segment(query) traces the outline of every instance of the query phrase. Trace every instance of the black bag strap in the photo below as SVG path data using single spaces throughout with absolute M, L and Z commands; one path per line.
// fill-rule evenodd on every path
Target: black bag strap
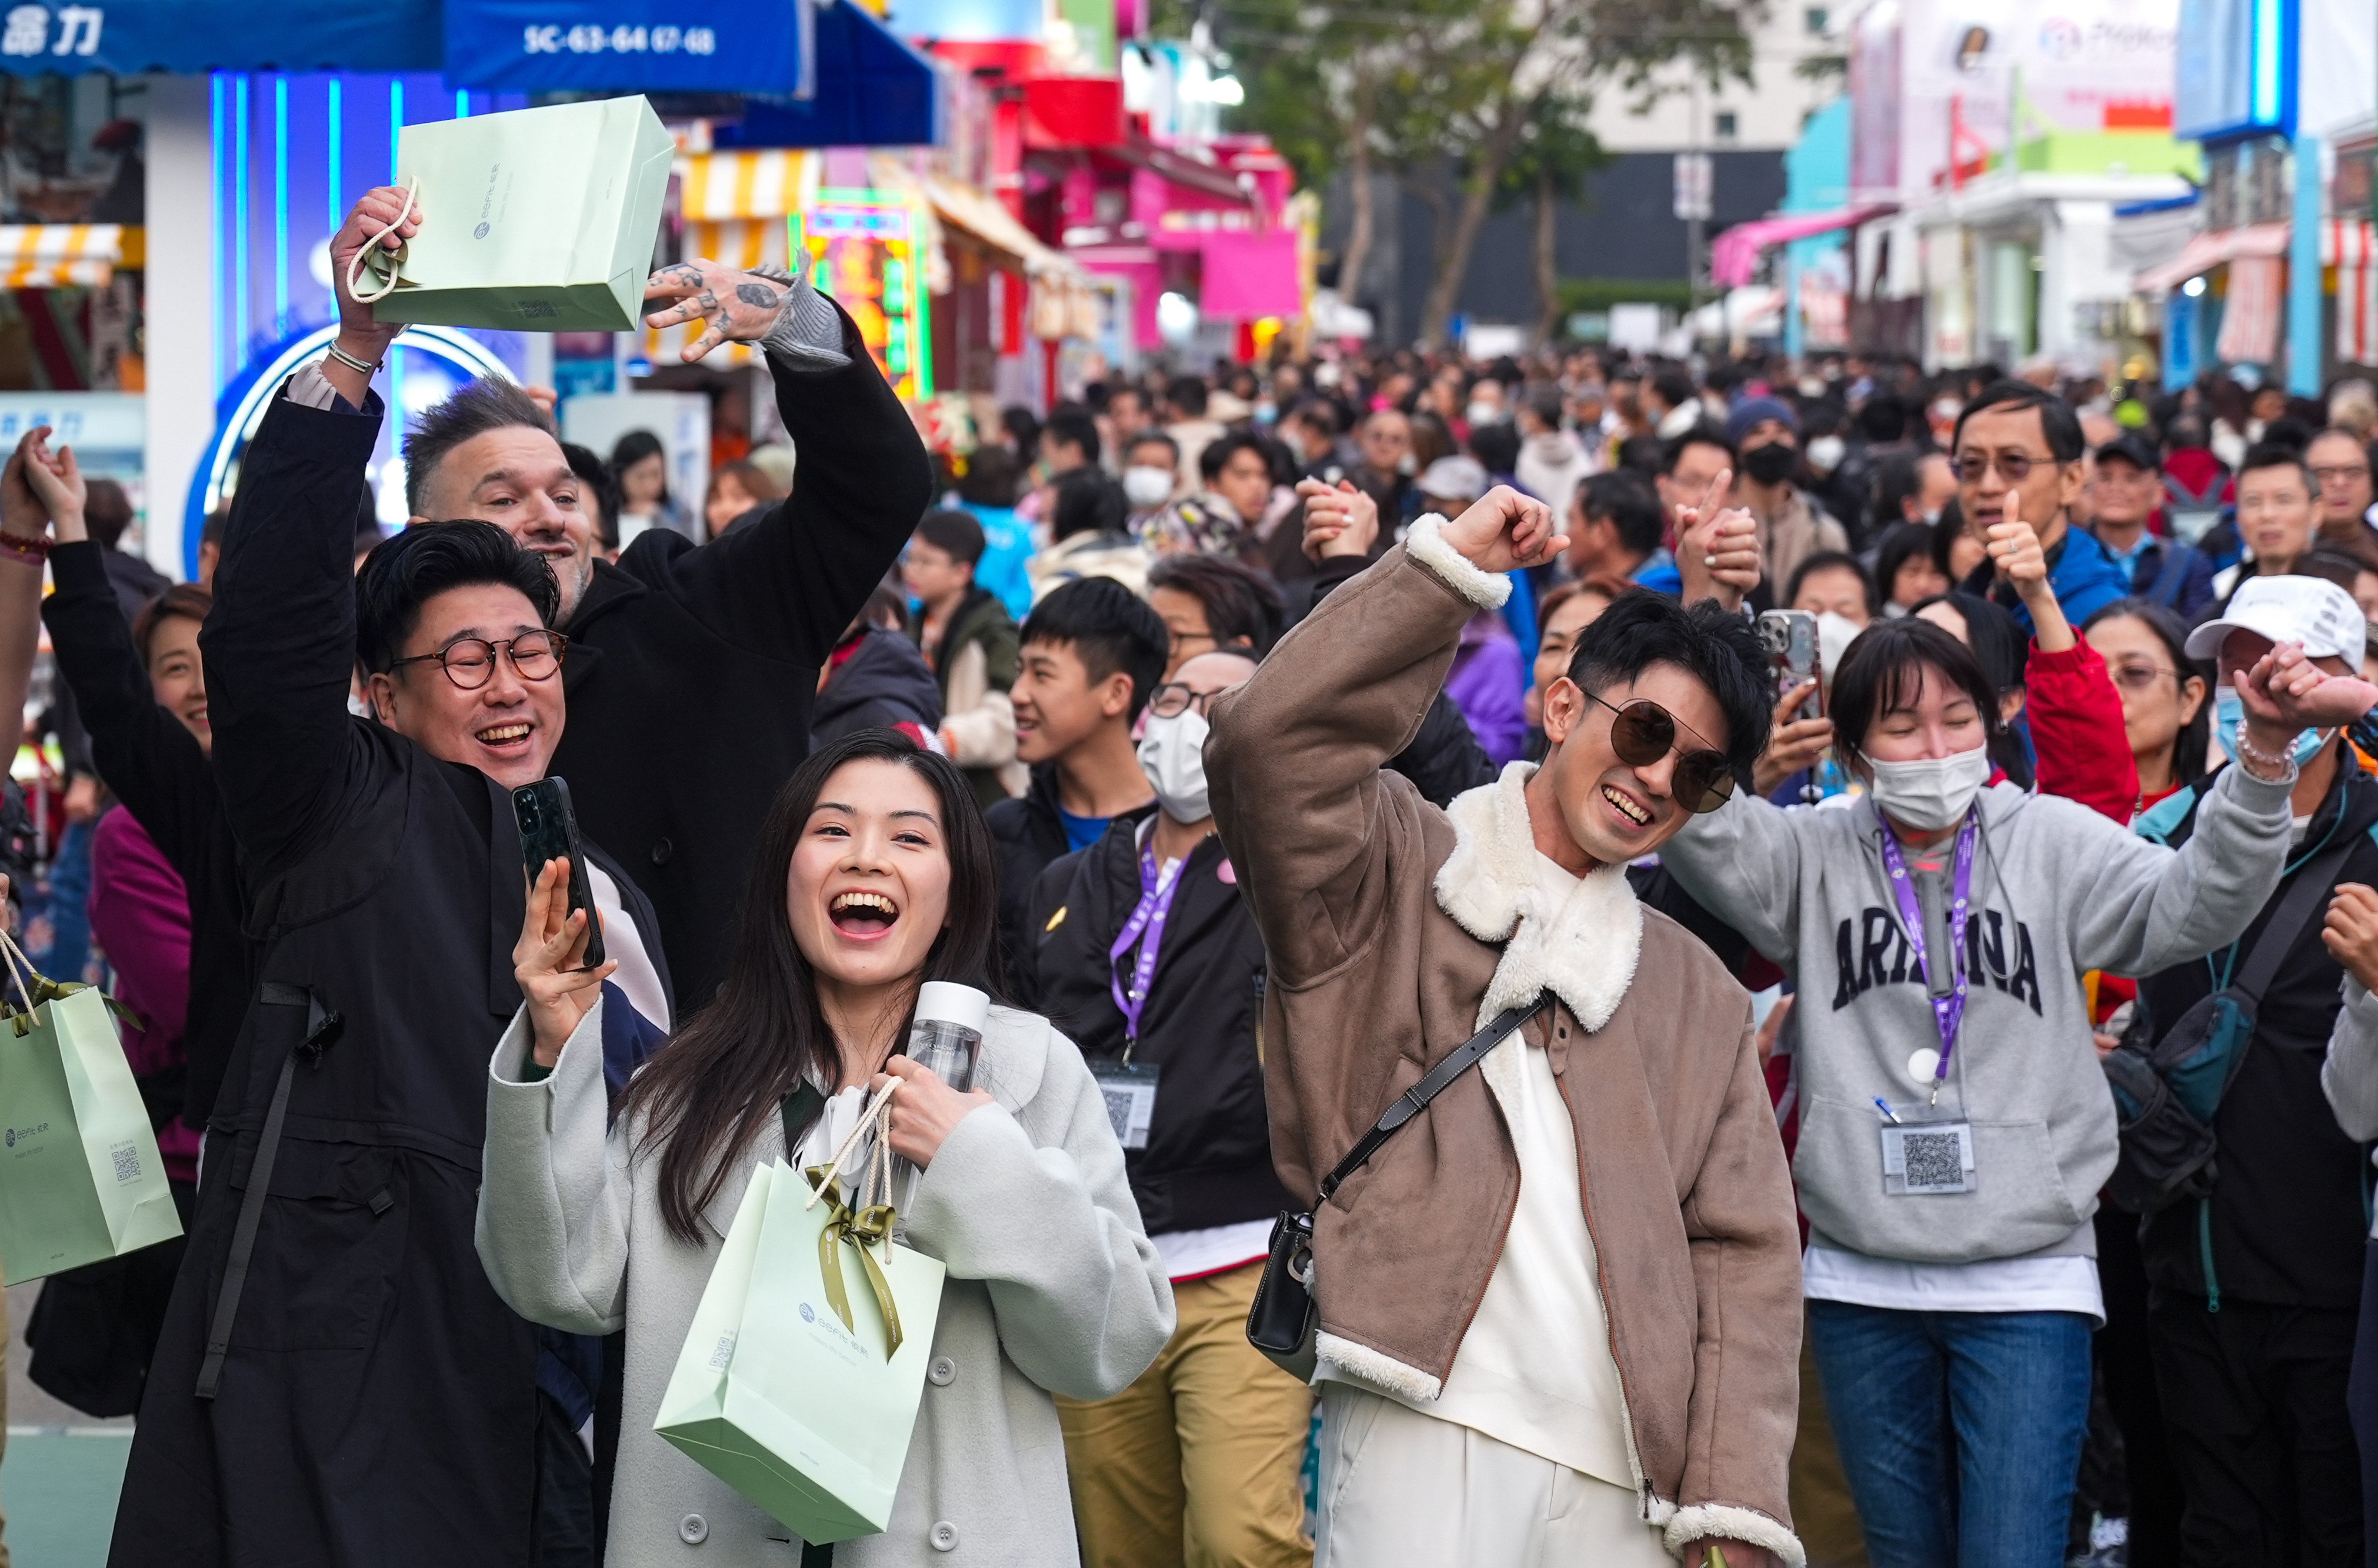
M 211 1401 L 219 1392 L 230 1337 L 252 1256 L 265 1198 L 277 1155 L 298 1056 L 303 1052 L 318 1061 L 319 1052 L 336 1038 L 343 1024 L 342 1015 L 326 1008 L 310 988 L 267 981 L 260 987 L 259 999 L 264 1006 L 304 1006 L 307 1011 L 307 1033 L 282 1061 L 232 1238 L 225 1272 L 209 1329 L 206 1347 L 195 1391 L 197 1398 Z
M 2337 876 L 2358 836 L 2345 832 L 2341 821 L 2336 825 L 2337 842 L 2300 868 L 2230 987 L 2257 1004 L 2312 915 L 2328 901 Z
M 2196 553 L 2192 547 L 2175 539 L 2164 543 L 2160 569 L 2145 595 L 2154 603 L 2167 608 L 2175 606 Z
M 1363 1166 L 1390 1137 L 1462 1074 L 1543 1007 L 1545 999 L 1541 995 L 1527 1003 L 1502 1012 L 1444 1059 L 1394 1102 L 1322 1182 L 1316 1207 L 1327 1201 L 1343 1182 Z

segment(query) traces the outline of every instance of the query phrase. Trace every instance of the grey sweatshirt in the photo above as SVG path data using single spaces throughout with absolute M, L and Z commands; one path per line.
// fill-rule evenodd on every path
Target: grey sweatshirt
M 1662 853 L 1680 885 L 1795 976 L 1801 1121 L 1794 1168 L 1813 1242 L 1896 1261 L 1956 1263 L 2027 1255 L 2094 1254 L 2090 1217 L 2118 1155 L 2115 1108 L 2095 1053 L 2081 975 L 2091 969 L 2138 976 L 2203 955 L 2237 939 L 2277 887 L 2288 844 L 2288 788 L 2226 769 L 2200 809 L 2195 833 L 2179 852 L 2147 842 L 2076 803 L 2001 784 L 1983 790 L 1965 946 L 1969 1000 L 1937 1107 L 1908 1070 L 1913 1052 L 1940 1045 L 1925 980 L 1904 937 L 1880 856 L 1880 821 L 1868 796 L 1844 806 L 1787 811 L 1738 795 L 1717 812 L 1692 819 Z M 1891 1196 L 1884 1193 L 1879 1097 L 1905 1119 L 1965 1119 L 1973 1126 L 1975 1191 L 1951 1195 Z M 1923 891 L 1932 905 L 1946 875 Z
M 2344 1004 L 2334 1025 L 2321 1076 L 2322 1087 L 2344 1133 L 2359 1143 L 2378 1139 L 2378 999 L 2348 972 L 2342 984 Z M 2378 1239 L 2378 1224 L 2373 1225 L 2372 1237 Z

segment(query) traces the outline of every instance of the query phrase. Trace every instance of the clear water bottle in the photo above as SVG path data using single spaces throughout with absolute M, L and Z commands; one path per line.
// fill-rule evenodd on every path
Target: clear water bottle
M 933 1071 L 956 1092 L 963 1094 L 974 1089 L 978 1060 L 988 1019 L 989 997 L 979 989 L 953 983 L 929 982 L 921 987 L 905 1055 Z M 891 1161 L 892 1199 L 901 1217 L 895 1234 L 904 1234 L 919 1167 L 895 1155 Z

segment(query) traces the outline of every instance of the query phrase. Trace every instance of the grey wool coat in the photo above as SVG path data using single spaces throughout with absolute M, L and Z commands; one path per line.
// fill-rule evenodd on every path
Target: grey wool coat
M 930 1371 L 888 1530 L 836 1546 L 837 1568 L 1058 1568 L 1078 1561 L 1063 1442 L 1051 1393 L 1092 1400 L 1118 1394 L 1152 1363 L 1176 1326 L 1169 1280 L 1140 1220 L 1099 1090 L 1075 1047 L 1038 1014 L 992 1009 L 976 1080 L 996 1101 L 963 1118 L 919 1179 L 907 1221 L 909 1244 L 948 1266 Z M 498 1295 L 524 1318 L 582 1335 L 626 1331 L 623 1412 L 606 1560 L 615 1568 L 797 1568 L 801 1551 L 791 1532 L 657 1435 L 652 1424 L 714 1263 L 754 1170 L 784 1155 L 781 1127 L 772 1118 L 705 1212 L 703 1244 L 690 1247 L 666 1229 L 657 1195 L 658 1148 L 637 1149 L 642 1125 L 608 1126 L 597 1003 L 566 1045 L 549 1079 L 522 1082 L 532 1035 L 524 1010 L 503 1036 L 492 1060 L 476 1248 Z

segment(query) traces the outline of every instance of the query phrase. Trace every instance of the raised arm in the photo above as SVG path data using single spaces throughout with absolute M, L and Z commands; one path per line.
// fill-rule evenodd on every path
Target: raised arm
M 38 653 L 44 541 L 48 519 L 26 480 L 27 448 L 49 433 L 45 425 L 27 434 L 0 473 L 0 734 L 7 737 L 11 756 L 24 733 L 32 669 Z
M 2091 833 L 2097 848 L 2072 857 L 2073 886 L 2092 890 L 2077 906 L 2073 930 L 2075 967 L 2136 976 L 2197 958 L 2239 938 L 2276 891 L 2287 862 L 2295 767 L 2286 759 L 2301 729 L 2347 724 L 2371 705 L 2372 688 L 2356 677 L 2328 675 L 2304 659 L 2300 645 L 2276 646 L 2237 678 L 2235 687 L 2246 715 L 2239 759 L 2221 772 L 2198 808 L 2192 836 L 2176 855 L 2132 833 Z M 2286 763 L 2285 772 L 2266 778 L 2271 758 Z M 2060 806 L 2051 797 L 2036 803 L 2040 808 Z
M 704 259 L 662 269 L 648 286 L 647 299 L 679 302 L 650 319 L 655 326 L 702 319 L 707 329 L 685 353 L 690 359 L 727 340 L 758 342 L 765 351 L 781 417 L 799 456 L 794 491 L 757 525 L 693 550 L 678 550 L 666 565 L 677 592 L 698 617 L 732 646 L 805 666 L 822 664 L 847 625 L 894 563 L 932 497 L 932 470 L 914 425 L 842 309 L 802 280 L 774 272 L 744 273 Z
M 89 539 L 84 514 L 85 485 L 70 448 L 49 453 L 39 430 L 29 435 L 17 454 L 27 481 L 56 533 L 50 563 L 55 590 L 39 609 L 50 630 L 58 668 L 75 697 L 100 774 L 167 858 L 186 874 L 201 849 L 199 814 L 214 792 L 203 748 L 179 719 L 160 706 L 107 575 L 102 548 Z
M 1276 984 L 1291 986 L 1325 972 L 1370 940 L 1356 919 L 1363 886 L 1384 871 L 1392 846 L 1380 770 L 1411 742 L 1453 660 L 1462 626 L 1479 607 L 1498 607 L 1510 587 L 1506 571 L 1544 559 L 1564 546 L 1543 505 L 1500 485 L 1449 525 L 1423 518 L 1401 545 L 1329 597 L 1289 634 L 1247 683 L 1215 702 L 1206 760 L 1216 820 L 1265 937 Z
M 354 663 L 355 616 L 353 546 L 367 463 L 380 426 L 380 406 L 375 395 L 363 412 L 304 407 L 283 395 L 272 401 L 246 452 L 214 583 L 215 602 L 199 639 L 208 676 L 214 765 L 224 810 L 246 855 L 263 869 L 285 862 L 330 831 L 365 763 L 366 741 L 345 706 Z
M 1661 851 L 1661 863 L 1691 898 L 1745 937 L 1761 953 L 1790 971 L 1797 965 L 1799 890 L 1808 851 L 1795 814 L 1738 791 L 1715 812 L 1692 816 Z

